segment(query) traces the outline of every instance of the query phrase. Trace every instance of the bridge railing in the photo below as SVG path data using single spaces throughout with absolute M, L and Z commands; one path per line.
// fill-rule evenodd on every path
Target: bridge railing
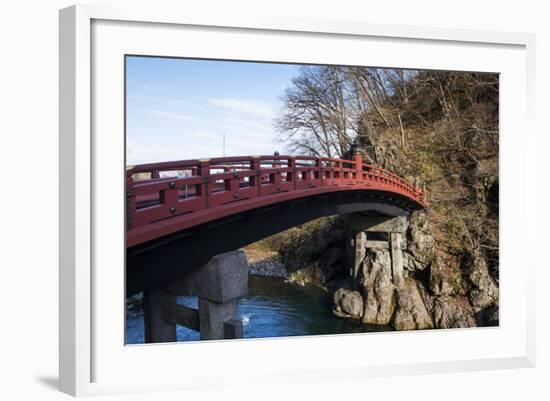
M 247 156 L 245 157 L 227 157 L 202 160 L 189 160 L 138 165 L 127 169 L 127 227 L 131 229 L 179 216 L 249 199 L 287 192 L 309 190 L 322 187 L 345 186 L 362 186 L 395 192 L 412 199 L 426 207 L 426 197 L 425 192 L 396 175 L 376 166 L 362 163 L 361 159 L 349 160 L 303 156 Z

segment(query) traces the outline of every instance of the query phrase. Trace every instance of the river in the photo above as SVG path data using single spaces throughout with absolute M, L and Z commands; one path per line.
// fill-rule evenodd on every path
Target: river
M 240 299 L 237 306 L 237 313 L 243 322 L 244 338 L 258 338 L 309 335 L 352 333 L 374 331 L 374 328 L 363 326 L 359 322 L 351 321 L 335 317 L 331 311 L 331 300 L 328 293 L 312 285 L 302 285 L 287 282 L 281 278 L 271 278 L 255 276 L 249 276 L 249 291 L 248 295 Z M 136 344 L 143 343 L 144 338 L 143 329 L 143 310 L 137 309 L 128 314 L 129 317 L 126 322 L 126 344 Z M 177 325 L 177 341 L 194 341 L 199 340 L 199 333 Z M 178 303 L 191 307 L 197 308 L 197 297 L 182 296 L 177 299 Z

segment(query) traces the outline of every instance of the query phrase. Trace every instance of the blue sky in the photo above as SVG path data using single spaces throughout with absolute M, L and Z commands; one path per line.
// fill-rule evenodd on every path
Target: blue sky
M 273 120 L 282 107 L 280 97 L 300 68 L 296 65 L 222 61 L 195 60 L 130 56 L 126 60 L 127 98 L 127 161 L 129 165 L 149 162 L 223 156 L 223 133 L 226 138 L 225 154 L 229 156 L 271 154 L 277 150 L 283 152 L 283 146 L 277 142 Z

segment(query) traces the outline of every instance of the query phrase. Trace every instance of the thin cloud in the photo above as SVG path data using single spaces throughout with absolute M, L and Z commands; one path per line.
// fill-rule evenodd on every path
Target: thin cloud
M 208 100 L 210 104 L 230 112 L 234 112 L 242 114 L 252 115 L 264 118 L 270 118 L 274 114 L 273 110 L 269 106 L 262 102 L 257 100 L 245 100 L 230 98 L 213 98 Z
M 142 110 L 148 113 L 160 116 L 175 119 L 186 120 L 190 121 L 195 119 L 193 117 L 186 114 L 170 112 L 159 110 L 144 109 Z
M 159 97 L 142 96 L 138 95 L 131 94 L 127 96 L 127 100 L 141 101 L 146 102 L 153 102 L 167 104 L 174 104 L 179 102 L 172 100 Z
M 265 138 L 267 134 L 273 133 L 272 125 L 270 119 L 262 120 L 247 119 L 242 117 L 235 116 L 231 116 L 224 119 L 225 123 L 239 130 L 249 131 L 253 136 L 261 138 Z
M 171 144 L 159 144 L 132 142 L 128 141 L 126 151 L 127 165 L 133 165 L 165 161 L 169 161 L 193 159 L 204 157 L 211 157 L 212 147 L 210 143 L 205 143 L 194 145 L 192 149 L 181 144 L 178 147 Z

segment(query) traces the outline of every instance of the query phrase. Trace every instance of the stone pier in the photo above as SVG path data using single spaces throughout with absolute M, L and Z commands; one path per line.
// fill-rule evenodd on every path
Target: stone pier
M 172 321 L 165 319 L 164 312 L 165 305 L 175 304 L 176 296 L 165 288 L 157 288 L 144 291 L 143 301 L 144 319 L 144 341 L 147 343 L 176 342 L 176 323 Z
M 144 315 L 145 343 L 172 342 L 176 341 L 176 325 L 181 325 L 200 332 L 200 340 L 242 338 L 242 322 L 237 319 L 236 310 L 237 300 L 248 292 L 248 267 L 245 255 L 242 251 L 235 251 L 215 256 L 206 264 L 200 268 L 161 288 L 144 291 Z M 176 303 L 176 296 L 191 295 L 198 297 L 198 309 L 186 307 Z
M 351 274 L 354 279 L 357 278 L 366 255 L 368 248 L 389 249 L 391 257 L 392 271 L 392 280 L 395 286 L 399 288 L 404 285 L 403 251 L 406 247 L 406 231 L 408 227 L 408 220 L 406 216 L 391 217 L 354 215 L 348 217 L 348 223 L 351 230 L 351 239 L 354 255 L 352 263 Z M 387 240 L 372 240 L 368 238 L 374 233 L 383 233 L 387 238 Z

